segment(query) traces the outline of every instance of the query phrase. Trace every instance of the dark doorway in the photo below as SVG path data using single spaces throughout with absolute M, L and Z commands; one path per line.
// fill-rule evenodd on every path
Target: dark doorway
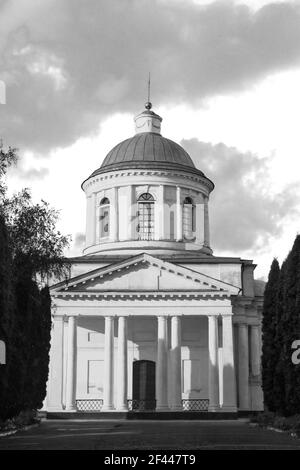
M 133 361 L 133 405 L 132 407 L 133 411 L 153 410 L 156 408 L 155 393 L 155 362 L 146 360 Z

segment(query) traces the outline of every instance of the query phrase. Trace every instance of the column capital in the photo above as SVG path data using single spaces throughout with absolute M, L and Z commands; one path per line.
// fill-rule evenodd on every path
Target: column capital
M 105 315 L 105 320 L 110 321 L 115 320 L 113 319 L 117 316 L 115 315 L 111 314 L 113 315 Z

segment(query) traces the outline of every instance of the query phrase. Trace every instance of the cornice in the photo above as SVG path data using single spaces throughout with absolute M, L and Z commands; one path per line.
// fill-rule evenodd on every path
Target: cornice
M 159 170 L 155 169 L 151 170 L 139 169 L 130 169 L 126 170 L 113 170 L 110 172 L 91 176 L 84 181 L 81 186 L 85 192 L 89 187 L 94 185 L 97 183 L 107 181 L 114 179 L 119 179 L 123 177 L 140 176 L 174 177 L 184 179 L 204 185 L 210 193 L 214 189 L 214 185 L 206 176 L 202 176 L 195 174 L 189 172 L 184 170 Z
M 60 291 L 51 292 L 51 297 L 56 298 L 63 298 L 75 300 L 80 299 L 100 299 L 131 300 L 142 300 L 146 299 L 150 300 L 155 299 L 171 299 L 175 300 L 180 299 L 187 299 L 204 298 L 207 300 L 214 299 L 212 300 L 227 299 L 231 297 L 230 293 L 221 291 L 208 290 L 206 291 L 202 290 L 200 291 L 135 291 L 123 291 L 97 292 L 75 291 Z

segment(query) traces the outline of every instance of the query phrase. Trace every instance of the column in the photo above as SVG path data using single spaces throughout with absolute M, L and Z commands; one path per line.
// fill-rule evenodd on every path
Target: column
M 114 353 L 114 317 L 108 315 L 105 319 L 105 334 L 104 357 L 104 396 L 103 409 L 104 411 L 113 409 L 113 381 L 114 373 L 113 369 Z
M 197 202 L 196 207 L 196 242 L 203 246 L 204 244 L 204 204 L 201 200 L 201 202 Z
M 238 383 L 239 405 L 239 410 L 249 410 L 249 360 L 248 337 L 248 325 L 245 323 L 239 323 L 238 326 Z
M 209 347 L 209 411 L 215 412 L 219 410 L 219 376 L 218 353 L 218 317 L 214 315 L 210 315 L 208 318 L 208 335 L 209 339 L 208 343 Z
M 127 402 L 127 346 L 127 317 L 118 317 L 118 352 L 117 363 L 118 367 L 117 382 L 117 410 L 124 411 L 128 409 Z
M 136 239 L 136 211 L 135 190 L 135 186 L 131 185 L 130 184 L 129 191 L 129 210 L 128 231 L 128 237 L 131 241 L 132 240 Z
M 182 410 L 182 401 L 181 378 L 181 318 L 178 316 L 173 316 L 171 319 L 171 351 L 170 349 L 171 357 L 171 383 L 172 399 L 171 408 L 174 410 Z
M 168 381 L 167 372 L 167 316 L 158 316 L 158 333 L 157 356 L 157 369 L 156 392 L 156 409 L 159 411 L 168 410 L 168 400 L 167 379 Z
M 181 188 L 177 185 L 176 192 L 176 241 L 182 241 L 183 235 L 183 229 L 182 225 L 183 225 L 182 217 L 182 213 L 181 194 Z
M 160 185 L 158 189 L 158 239 L 160 240 L 164 240 L 165 238 L 165 212 L 164 193 L 165 193 L 164 189 L 164 185 Z
M 90 235 L 91 245 L 97 244 L 96 243 L 96 194 L 94 193 L 93 192 L 91 196 L 91 200 L 90 221 Z
M 206 196 L 204 196 L 204 246 L 210 247 L 210 243 L 209 224 L 209 220 L 208 201 L 208 197 Z
M 54 317 L 52 325 L 51 336 L 50 362 L 49 371 L 49 381 L 47 389 L 47 407 L 48 411 L 62 411 L 63 391 L 63 356 L 64 352 L 63 347 L 63 335 L 64 327 L 63 316 L 58 317 Z
M 254 376 L 259 376 L 260 374 L 260 358 L 261 354 L 260 349 L 260 330 L 259 325 L 251 325 L 250 328 L 250 348 L 251 354 L 250 358 L 251 368 L 251 374 Z
M 76 381 L 77 359 L 77 318 L 74 316 L 70 316 L 68 322 L 68 334 L 67 357 L 67 364 L 66 387 L 66 410 L 69 411 L 76 410 Z
M 111 199 L 111 203 L 110 207 L 111 207 L 110 213 L 111 221 L 111 241 L 118 241 L 118 208 L 118 187 L 114 187 L 112 190 Z
M 91 244 L 90 222 L 91 216 L 91 203 L 92 201 L 91 196 L 90 196 L 86 198 L 86 232 L 85 247 L 89 247 Z
M 237 411 L 236 398 L 236 391 L 235 370 L 234 361 L 233 338 L 232 315 L 222 315 L 223 335 L 223 352 L 222 356 L 223 362 L 223 400 L 222 411 L 235 412 Z

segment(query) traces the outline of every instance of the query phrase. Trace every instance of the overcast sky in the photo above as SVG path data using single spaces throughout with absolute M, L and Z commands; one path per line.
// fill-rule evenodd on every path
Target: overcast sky
M 111 147 L 133 134 L 133 116 L 141 111 L 146 100 L 147 76 L 151 70 L 153 109 L 163 117 L 162 134 L 182 144 L 197 165 L 217 185 L 211 197 L 210 211 L 212 247 L 216 255 L 230 255 L 251 258 L 257 264 L 256 277 L 266 276 L 273 256 L 283 260 L 291 246 L 299 228 L 300 212 L 299 170 L 300 148 L 300 1 L 240 0 L 236 1 L 182 0 L 0 0 L 0 79 L 6 83 L 6 105 L 0 105 L 0 133 L 5 145 L 18 146 L 20 158 L 18 166 L 10 172 L 8 182 L 11 191 L 30 186 L 34 200 L 45 199 L 62 212 L 58 228 L 74 237 L 69 255 L 81 254 L 85 222 L 85 197 L 79 185 L 100 164 Z

